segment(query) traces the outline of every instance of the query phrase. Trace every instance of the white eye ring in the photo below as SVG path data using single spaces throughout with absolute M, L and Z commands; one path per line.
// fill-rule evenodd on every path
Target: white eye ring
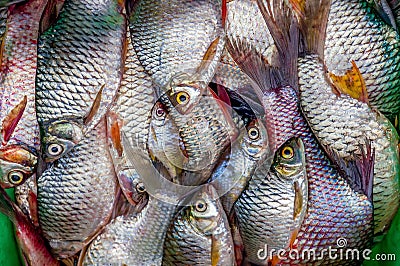
M 256 140 L 259 136 L 259 132 L 258 128 L 254 127 L 251 127 L 248 131 L 248 135 L 251 140 Z
M 197 200 L 195 204 L 195 207 L 196 211 L 201 212 L 205 212 L 207 209 L 207 203 L 203 200 Z
M 17 170 L 13 170 L 8 173 L 8 178 L 9 182 L 15 185 L 19 185 L 24 179 L 24 173 L 21 173 L 23 172 Z
M 139 193 L 143 193 L 146 192 L 146 189 L 143 183 L 141 182 L 140 182 L 136 184 L 136 189 Z
M 52 156 L 56 156 L 60 155 L 64 151 L 63 146 L 59 144 L 53 143 L 54 144 L 50 144 L 47 149 L 48 154 Z

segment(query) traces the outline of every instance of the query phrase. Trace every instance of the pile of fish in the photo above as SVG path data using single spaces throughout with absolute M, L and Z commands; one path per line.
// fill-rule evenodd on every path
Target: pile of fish
M 1 143 L 0 150 L 0 209 L 15 225 L 16 237 L 26 265 L 361 265 L 363 257 L 350 259 L 326 254 L 329 248 L 366 250 L 383 240 L 400 205 L 399 117 L 400 113 L 400 13 L 400 1 L 334 0 L 117 0 L 0 0 L 1 65 L 0 96 Z M 15 188 L 15 203 L 4 191 Z

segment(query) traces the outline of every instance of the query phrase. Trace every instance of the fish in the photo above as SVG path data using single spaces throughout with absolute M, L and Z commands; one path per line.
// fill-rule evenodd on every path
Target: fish
M 29 178 L 35 174 L 38 160 L 38 153 L 40 149 L 39 128 L 36 117 L 35 108 L 35 78 L 37 66 L 37 41 L 39 37 L 39 29 L 41 17 L 46 10 L 47 0 L 30 0 L 23 4 L 17 5 L 7 11 L 6 21 L 2 41 L 2 47 L 0 71 L 0 124 L 1 139 L 0 150 L 0 167 L 3 173 L 0 177 L 0 187 L 7 188 L 15 187 L 22 184 Z
M 141 65 L 132 44 L 129 31 L 127 31 L 127 48 L 124 69 L 125 69 L 115 101 L 107 114 L 107 134 L 110 147 L 111 156 L 113 160 L 114 168 L 118 178 L 119 184 L 127 200 L 134 205 L 138 202 L 134 197 L 135 191 L 135 187 L 133 183 L 136 178 L 137 174 L 136 170 L 130 165 L 125 153 L 122 138 L 124 134 L 131 139 L 147 153 L 147 137 L 150 126 L 150 114 L 152 107 L 157 99 L 155 92 L 155 85 L 151 78 L 145 71 Z
M 331 86 L 324 78 L 323 66 L 316 55 L 299 58 L 299 77 L 300 103 L 304 114 L 310 126 L 321 145 L 336 153 L 341 158 L 345 160 L 351 160 L 354 153 L 361 155 L 361 148 L 368 140 L 375 151 L 373 191 L 374 219 L 374 228 L 375 234 L 384 233 L 388 228 L 399 207 L 400 199 L 400 169 L 399 137 L 396 130 L 388 119 L 378 111 L 374 111 L 367 105 L 347 95 L 338 96 L 332 92 Z
M 37 228 L 32 225 L 19 208 L 9 197 L 6 193 L 3 188 L 0 188 L 0 212 L 4 214 L 12 221 L 15 226 L 16 234 L 16 238 L 22 251 L 23 257 L 25 261 L 26 265 L 60 265 L 58 261 L 54 258 L 49 250 L 46 240 L 42 236 Z
M 373 61 L 378 59 L 368 58 L 353 60 L 351 69 L 346 71 L 340 68 L 335 70 L 343 73 L 336 73 L 332 71 L 326 72 L 326 56 L 329 51 L 324 48 L 324 37 L 318 27 L 304 31 L 310 35 L 305 38 L 308 42 L 306 46 L 307 55 L 300 57 L 298 61 L 299 91 L 301 109 L 314 134 L 333 160 L 338 160 L 350 161 L 354 159 L 354 154 L 361 155 L 363 146 L 368 142 L 375 151 L 373 191 L 374 219 L 374 228 L 375 234 L 381 234 L 388 230 L 391 221 L 399 208 L 400 196 L 400 170 L 399 137 L 393 125 L 381 112 L 368 103 L 368 98 L 370 94 L 370 89 L 376 89 L 383 85 L 378 83 L 373 84 L 369 81 L 370 77 L 361 66 L 367 61 Z M 322 4 L 321 6 L 305 8 L 306 14 L 327 13 Z M 319 22 L 310 15 L 310 22 L 304 21 L 302 25 L 313 25 Z M 340 53 L 336 56 L 328 60 L 336 60 L 341 64 L 342 56 Z M 373 49 L 378 49 L 378 41 L 372 37 L 374 41 Z M 357 48 L 355 47 L 352 55 L 357 56 Z M 352 34 L 350 28 L 348 33 Z M 392 75 L 385 71 L 387 75 Z
M 280 40 L 277 45 L 279 62 L 279 66 L 271 66 L 247 44 L 242 42 L 228 42 L 228 47 L 233 58 L 245 73 L 251 77 L 263 95 L 262 101 L 265 112 L 265 125 L 268 131 L 268 135 L 274 150 L 278 150 L 285 142 L 292 138 L 300 138 L 304 144 L 306 168 L 308 187 L 307 209 L 303 221 L 291 241 L 292 245 L 280 256 L 273 257 L 278 254 L 259 256 L 265 249 L 264 243 L 258 243 L 261 247 L 245 246 L 247 261 L 261 265 L 267 265 L 268 261 L 276 265 L 281 264 L 307 264 L 311 258 L 287 255 L 292 249 L 296 250 L 300 254 L 305 251 L 314 250 L 319 263 L 323 264 L 342 265 L 340 258 L 329 258 L 321 253 L 329 247 L 338 247 L 338 241 L 343 238 L 346 240 L 346 248 L 355 248 L 362 250 L 371 246 L 373 231 L 373 214 L 372 191 L 374 153 L 370 146 L 365 146 L 363 156 L 352 163 L 345 172 L 335 162 L 331 161 L 313 134 L 301 112 L 298 94 L 295 86 L 298 81 L 297 72 L 297 57 L 296 52 L 299 44 L 296 36 L 297 18 L 288 12 L 288 6 L 280 0 L 274 0 L 268 1 L 260 0 L 259 3 L 267 24 L 275 41 Z M 239 228 L 245 244 L 245 238 L 239 221 Z M 279 21 L 286 21 L 283 27 L 279 26 Z M 254 228 L 252 238 L 256 238 Z M 272 15 L 275 20 L 268 20 Z M 353 173 L 353 177 L 346 174 Z
M 163 265 L 235 265 L 235 260 L 233 242 L 227 217 L 223 208 L 220 202 L 218 193 L 212 185 L 208 184 L 197 191 L 190 200 L 189 205 L 180 211 L 175 217 L 169 228 L 164 244 Z
M 400 112 L 400 86 L 398 85 L 400 81 L 400 68 L 399 64 L 400 56 L 400 38 L 395 28 L 391 25 L 386 23 L 384 19 L 377 13 L 368 1 L 358 0 L 344 1 L 332 1 L 328 7 L 327 16 L 322 19 L 328 20 L 320 23 L 326 25 L 326 27 L 323 50 L 325 64 L 328 72 L 337 75 L 341 75 L 352 68 L 352 60 L 357 66 L 361 75 L 365 81 L 367 94 L 362 101 L 366 102 L 373 108 L 378 110 L 386 116 L 393 122 L 395 116 Z
M 226 6 L 223 1 L 215 0 L 186 1 L 170 0 L 166 1 L 145 0 L 136 2 L 129 17 L 131 35 L 135 50 L 142 65 L 146 71 L 160 88 L 160 93 L 168 91 L 171 83 L 177 75 L 181 77 L 180 84 L 194 87 L 200 93 L 206 89 L 214 74 L 218 62 L 222 54 L 225 42 L 223 24 L 226 19 Z
M 272 164 L 273 154 L 270 150 L 268 139 L 267 131 L 260 120 L 254 118 L 246 127 L 246 131 L 238 137 L 228 150 L 226 156 L 222 156 L 222 161 L 215 169 L 210 179 L 210 182 L 221 197 L 220 200 L 227 214 L 230 213 L 234 204 L 246 187 L 249 181 L 258 167 L 263 164 Z
M 75 254 L 88 244 L 100 229 L 108 223 L 114 208 L 118 186 L 116 177 L 107 141 L 105 118 L 87 136 L 66 155 L 50 164 L 37 181 L 37 202 L 40 225 L 44 236 L 48 241 L 52 252 L 56 258 L 66 258 Z
M 14 188 L 14 192 L 15 200 L 17 204 L 26 217 L 31 221 L 34 226 L 39 227 L 38 215 L 37 208 L 37 186 L 36 177 L 35 175 L 26 180 L 26 182 Z
M 52 162 L 68 153 L 76 145 L 96 126 L 106 113 L 114 99 L 119 87 L 123 72 L 123 58 L 125 49 L 126 31 L 126 19 L 122 2 L 111 0 L 94 1 L 90 0 L 66 0 L 56 22 L 40 36 L 38 43 L 38 62 L 36 78 L 36 113 L 41 132 L 41 142 L 43 158 L 45 162 Z
M 122 140 L 128 160 L 136 170 L 138 174 L 137 180 L 143 182 L 144 191 L 148 196 L 148 202 L 138 214 L 125 217 L 120 216 L 107 226 L 103 236 L 101 233 L 90 245 L 83 259 L 83 265 L 104 264 L 148 265 L 161 265 L 163 254 L 163 246 L 168 227 L 176 211 L 178 203 L 183 195 L 188 192 L 184 190 L 181 195 L 178 191 L 174 191 L 174 187 L 163 182 L 169 179 L 167 172 L 159 172 L 153 167 L 151 159 L 145 154 L 141 153 L 141 147 L 125 134 L 122 134 Z
M 199 91 L 192 87 L 188 86 L 178 86 L 174 90 L 170 90 L 166 93 L 160 96 L 155 105 L 152 112 L 151 131 L 158 132 L 157 140 L 154 139 L 154 134 L 149 137 L 149 151 L 169 169 L 173 179 L 179 179 L 180 184 L 192 186 L 202 184 L 210 177 L 212 169 L 217 162 L 221 154 L 237 136 L 239 131 L 232 119 L 230 112 L 230 107 L 220 100 L 210 88 L 204 91 L 201 96 L 198 96 Z M 162 122 L 157 123 L 157 119 Z
M 301 226 L 307 211 L 308 197 L 308 188 L 305 157 L 305 149 L 301 138 L 291 138 L 282 145 L 276 152 L 272 164 L 262 164 L 255 172 L 251 178 L 248 185 L 236 202 L 235 207 L 235 212 L 237 216 L 239 228 L 243 238 L 244 247 L 251 261 L 255 263 L 259 263 L 260 259 L 254 260 L 260 248 L 261 250 L 267 244 L 268 248 L 265 252 L 270 255 L 271 250 L 288 249 Z M 261 226 L 254 227 L 254 223 Z

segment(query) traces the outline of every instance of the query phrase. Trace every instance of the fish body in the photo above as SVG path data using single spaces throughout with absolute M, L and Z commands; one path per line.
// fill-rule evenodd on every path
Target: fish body
M 122 74 L 124 43 L 126 39 L 126 20 L 119 2 L 115 0 L 94 1 L 88 0 L 73 0 L 65 2 L 56 22 L 40 36 L 38 46 L 38 65 L 36 79 L 36 112 L 42 135 L 41 135 L 43 154 L 46 161 L 51 162 L 70 151 L 102 118 L 108 109 L 119 87 Z
M 48 248 L 47 244 L 45 240 L 40 233 L 40 231 L 31 224 L 29 220 L 25 217 L 21 210 L 13 203 L 4 190 L 0 188 L 2 190 L 0 198 L 0 212 L 8 216 L 10 220 L 14 223 L 16 231 L 16 237 L 22 251 L 25 261 L 26 265 L 59 265 L 59 262 L 53 257 Z
M 65 258 L 73 255 L 83 248 L 97 232 L 101 228 L 107 224 L 113 210 L 116 195 L 117 183 L 107 141 L 105 120 L 99 123 L 97 127 L 93 130 L 67 155 L 57 160 L 49 166 L 37 180 L 38 193 L 37 197 L 39 217 L 39 222 L 45 237 L 49 242 L 53 253 L 60 258 Z
M 323 250 L 329 247 L 338 247 L 338 241 L 342 238 L 346 239 L 346 248 L 357 248 L 362 250 L 370 246 L 373 229 L 373 205 L 364 192 L 357 190 L 349 185 L 345 178 L 341 176 L 329 160 L 313 135 L 299 109 L 299 100 L 295 91 L 290 87 L 285 87 L 278 89 L 273 89 L 265 93 L 263 101 L 265 105 L 267 123 L 266 127 L 275 132 L 273 140 L 277 148 L 290 137 L 300 137 L 304 144 L 306 159 L 306 167 L 308 183 L 308 198 L 307 211 L 296 238 L 296 250 L 301 253 L 305 250 L 315 250 L 318 258 L 323 258 L 317 262 L 342 265 L 343 261 L 338 258 L 331 259 L 322 255 Z M 287 256 L 281 263 L 308 263 L 308 258 L 289 259 Z
M 260 251 L 266 244 L 268 248 L 264 253 L 276 255 L 271 250 L 287 249 L 295 237 L 303 221 L 307 210 L 308 196 L 308 188 L 305 157 L 305 151 L 303 143 L 300 138 L 291 138 L 286 142 L 276 151 L 274 160 L 272 164 L 268 163 L 262 164 L 255 172 L 251 178 L 247 187 L 239 198 L 235 205 L 235 212 L 237 215 L 239 230 L 243 238 L 243 242 L 247 256 L 251 262 L 264 264 L 260 258 L 256 258 Z
M 400 43 L 400 39 L 398 34 L 394 28 L 387 24 L 375 13 L 368 1 L 358 0 L 345 1 L 335 0 L 331 2 L 327 25 L 324 52 L 324 56 L 325 62 L 330 72 L 336 72 L 343 71 L 339 68 L 346 68 L 352 60 L 356 63 L 365 82 L 368 94 L 368 101 L 372 108 L 376 108 L 390 119 L 399 113 L 400 107 L 400 88 L 399 84 L 400 80 L 400 51 L 399 47 Z
M 221 198 L 220 200 L 226 212 L 229 214 L 234 204 L 243 191 L 246 187 L 248 182 L 256 169 L 261 163 L 270 164 L 272 160 L 268 144 L 268 138 L 266 129 L 259 120 L 255 119 L 249 123 L 246 129 L 235 141 L 227 152 L 227 156 L 222 158 L 222 163 L 219 164 L 214 171 L 210 179 Z
M 0 183 L 3 188 L 13 187 L 23 183 L 28 178 L 34 174 L 36 168 L 38 152 L 40 148 L 39 133 L 39 128 L 36 117 L 35 108 L 35 79 L 37 63 L 37 44 L 39 32 L 40 20 L 47 4 L 47 0 L 30 0 L 23 4 L 18 5 L 8 11 L 5 9 L 5 14 L 9 13 L 8 19 L 6 15 L 2 43 L 1 73 L 0 96 L 0 121 L 1 125 L 0 164 L 3 174 L 0 178 Z
M 176 206 L 153 197 L 149 194 L 149 200 L 146 206 L 138 214 L 125 217 L 119 216 L 106 226 L 105 231 L 96 238 L 90 245 L 83 262 L 83 265 L 103 265 L 107 264 L 120 265 L 161 265 L 162 257 L 163 245 L 168 226 L 175 212 Z
M 219 201 L 217 192 L 210 184 L 205 186 L 197 192 L 190 201 L 189 205 L 178 213 L 169 228 L 164 245 L 163 265 L 235 265 L 234 249 L 233 242 L 227 217 L 223 208 Z
M 399 141 L 399 137 L 394 127 L 380 112 L 371 110 L 369 106 L 345 94 L 338 96 L 332 92 L 332 88 L 324 78 L 324 72 L 323 67 L 316 56 L 307 56 L 299 60 L 299 85 L 301 106 L 304 114 L 311 128 L 321 144 L 338 154 L 339 157 L 348 161 L 352 159 L 354 154 L 361 154 L 360 147 L 370 141 L 372 147 L 375 151 L 374 174 L 373 193 L 375 233 L 383 232 L 390 224 L 391 220 L 396 213 L 400 202 L 400 180 Z
M 222 11 L 222 3 L 218 0 L 183 1 L 177 0 L 160 1 L 156 0 L 146 0 L 138 2 L 136 7 L 130 18 L 130 28 L 135 49 L 139 59 L 144 68 L 165 93 L 168 84 L 173 77 L 179 74 L 183 74 L 188 78 L 187 82 L 206 84 L 210 82 L 214 74 L 217 62 L 221 56 L 224 45 L 224 35 Z

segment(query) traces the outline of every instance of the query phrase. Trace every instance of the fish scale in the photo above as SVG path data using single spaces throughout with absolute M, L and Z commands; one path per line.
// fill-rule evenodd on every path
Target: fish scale
M 391 124 L 381 113 L 372 111 L 367 104 L 358 101 L 346 95 L 337 96 L 333 93 L 329 84 L 323 79 L 324 71 L 316 56 L 307 56 L 299 60 L 299 85 L 301 104 L 303 112 L 314 133 L 322 145 L 338 153 L 339 157 L 350 161 L 354 154 L 361 155 L 359 145 L 365 145 L 366 140 L 371 141 L 371 147 L 375 149 L 374 176 L 373 196 L 374 210 L 375 232 L 378 233 L 387 229 L 399 206 L 400 194 L 399 182 L 400 178 L 400 163 L 398 143 L 400 138 Z M 311 76 L 312 72 L 316 73 Z
M 300 137 L 304 143 L 306 155 L 308 186 L 308 197 L 307 212 L 295 241 L 296 247 L 300 254 L 305 250 L 315 250 L 319 258 L 322 250 L 330 247 L 337 248 L 337 239 L 344 238 L 348 241 L 346 248 L 357 248 L 361 250 L 369 247 L 373 231 L 372 222 L 373 209 L 372 204 L 363 193 L 355 191 L 342 176 L 340 176 L 326 156 L 311 132 L 306 122 L 300 113 L 298 99 L 294 90 L 289 87 L 274 89 L 265 93 L 263 101 L 265 105 L 267 126 L 274 134 L 275 147 L 279 147 L 290 137 Z M 332 265 L 356 264 L 352 261 L 330 260 L 327 256 L 321 256 L 322 259 L 312 263 L 305 258 L 293 259 L 288 259 L 281 261 L 281 265 L 307 263 L 307 265 L 317 265 L 322 263 Z
M 54 254 L 61 258 L 71 256 L 80 250 L 90 238 L 103 226 L 107 223 L 113 209 L 117 184 L 107 144 L 105 122 L 103 121 L 67 155 L 57 160 L 45 170 L 43 174 L 38 178 L 38 199 L 39 221 L 45 237 L 49 242 Z
M 75 132 L 73 137 L 75 145 L 81 136 L 92 129 L 106 112 L 114 98 L 119 86 L 122 74 L 123 60 L 123 46 L 126 34 L 126 21 L 121 7 L 117 1 L 111 0 L 94 1 L 90 0 L 72 0 L 66 1 L 55 24 L 41 35 L 38 45 L 38 66 L 36 78 L 36 110 L 39 123 L 44 135 L 42 136 L 45 149 L 48 142 L 48 135 L 52 134 L 47 132 L 54 122 L 63 121 L 78 123 L 79 133 Z M 89 124 L 83 122 L 92 108 L 97 95 L 102 88 L 98 111 L 92 116 Z M 75 75 L 77 71 L 81 72 L 79 76 Z M 64 153 L 68 151 L 64 146 Z M 45 156 L 49 157 L 45 152 Z
M 183 72 L 193 75 L 202 63 L 202 60 L 212 42 L 220 37 L 215 56 L 211 59 L 210 66 L 198 78 L 208 84 L 212 77 L 217 63 L 221 55 L 224 46 L 222 20 L 222 8 L 221 1 L 217 0 L 203 0 L 197 1 L 183 0 L 170 0 L 164 1 L 144 0 L 139 2 L 137 7 L 130 19 L 130 29 L 135 50 L 142 65 L 158 85 L 162 88 L 166 86 L 171 78 L 177 74 Z
M 324 52 L 326 59 L 344 55 L 350 59 L 355 61 L 365 81 L 367 89 L 369 104 L 391 118 L 400 112 L 400 60 L 399 37 L 395 30 L 381 20 L 373 11 L 366 1 L 358 0 L 343 1 L 337 0 L 333 0 L 331 4 L 326 33 Z M 335 69 L 330 69 L 330 71 L 335 71 Z

